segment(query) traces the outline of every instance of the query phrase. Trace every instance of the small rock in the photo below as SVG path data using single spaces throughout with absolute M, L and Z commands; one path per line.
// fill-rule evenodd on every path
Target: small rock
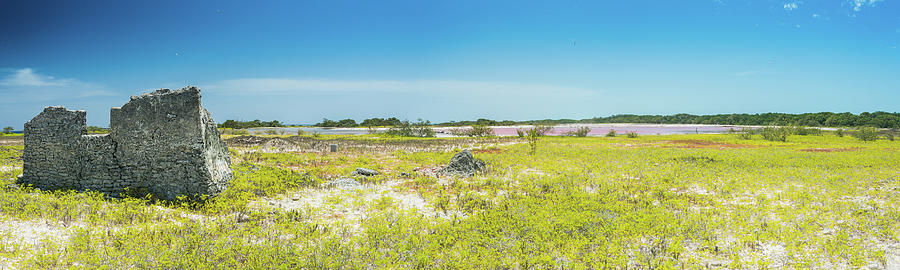
M 367 176 L 372 176 L 380 174 L 377 171 L 365 168 L 358 168 L 353 172 L 355 172 L 360 175 Z
M 326 182 L 321 185 L 323 187 L 328 187 L 342 189 L 357 189 L 361 187 L 361 184 L 357 181 L 351 178 L 340 178 L 338 179 Z
M 410 173 L 402 172 L 399 175 L 399 177 L 404 178 L 409 178 L 413 176 Z
M 465 177 L 472 177 L 477 172 L 485 169 L 486 167 L 485 163 L 481 160 L 475 158 L 469 150 L 465 150 L 454 155 L 448 165 L 439 171 L 439 174 L 454 175 Z

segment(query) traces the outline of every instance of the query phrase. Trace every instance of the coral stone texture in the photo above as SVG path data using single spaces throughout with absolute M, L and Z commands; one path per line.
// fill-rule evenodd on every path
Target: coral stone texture
M 115 196 L 125 193 L 141 194 L 148 193 L 155 197 L 170 200 L 182 195 L 215 195 L 227 188 L 232 176 L 228 151 L 209 113 L 201 105 L 200 89 L 191 86 L 180 90 L 161 89 L 151 93 L 133 97 L 124 106 L 111 108 L 110 134 L 87 135 L 85 112 L 68 110 L 62 107 L 48 107 L 40 114 L 25 124 L 24 135 L 23 174 L 19 182 L 43 189 L 61 189 L 94 190 Z

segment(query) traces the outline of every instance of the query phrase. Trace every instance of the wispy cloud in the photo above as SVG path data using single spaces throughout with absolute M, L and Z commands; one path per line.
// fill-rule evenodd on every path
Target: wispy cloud
M 499 82 L 467 81 L 457 80 L 332 80 L 310 79 L 276 78 L 244 78 L 240 79 L 225 80 L 201 87 L 205 91 L 231 95 L 292 95 L 363 92 L 370 93 L 445 93 L 468 94 L 532 94 L 589 95 L 595 92 L 585 89 L 554 85 Z
M 115 94 L 111 91 L 107 90 L 101 85 L 83 82 L 76 79 L 59 79 L 49 75 L 40 74 L 31 68 L 14 69 L 4 76 L 0 77 L 0 91 L 5 97 L 0 103 L 14 103 L 30 101 L 38 101 L 61 100 L 72 97 L 81 98 L 103 96 L 111 96 Z
M 75 81 L 71 79 L 57 79 L 51 76 L 41 75 L 36 73 L 30 68 L 17 69 L 11 74 L 8 75 L 0 81 L 0 86 L 9 86 L 13 87 L 22 86 L 68 86 Z
M 785 2 L 783 5 L 784 10 L 790 11 L 798 9 L 803 2 L 801 1 L 788 1 L 790 2 Z

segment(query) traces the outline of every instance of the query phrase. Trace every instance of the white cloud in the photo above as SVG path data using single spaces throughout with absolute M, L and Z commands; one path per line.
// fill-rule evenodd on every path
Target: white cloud
M 25 68 L 16 70 L 2 80 L 0 80 L 0 85 L 5 86 L 66 86 L 71 84 L 74 81 L 70 79 L 57 79 L 51 76 L 40 75 L 36 73 L 30 68 Z
M 864 7 L 873 7 L 879 2 L 884 1 L 882 0 L 851 0 L 851 4 L 853 8 L 854 11 L 857 12 L 861 11 Z
M 792 11 L 793 10 L 798 9 L 803 2 L 801 1 L 789 1 L 791 2 L 786 2 L 783 4 L 783 8 L 788 11 Z
M 104 96 L 114 96 L 113 92 L 105 89 L 102 85 L 87 83 L 74 79 L 58 79 L 52 76 L 40 74 L 29 68 L 23 68 L 11 71 L 4 76 L 0 77 L 0 92 L 4 97 L 0 103 L 14 103 L 30 101 L 38 101 L 63 100 L 70 97 L 80 98 Z
M 226 80 L 201 87 L 204 91 L 230 95 L 291 95 L 366 92 L 367 93 L 442 93 L 465 94 L 504 94 L 573 95 L 577 96 L 593 94 L 595 92 L 579 88 L 553 85 L 498 82 L 466 81 L 456 80 L 329 80 L 307 79 L 277 78 L 244 78 L 240 79 Z

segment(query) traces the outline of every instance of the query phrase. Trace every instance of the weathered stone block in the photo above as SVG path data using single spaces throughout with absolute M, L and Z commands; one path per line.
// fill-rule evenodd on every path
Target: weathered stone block
M 111 109 L 110 133 L 102 135 L 87 135 L 85 112 L 68 110 L 62 107 L 49 107 L 25 125 L 25 151 L 23 157 L 23 174 L 18 182 L 44 189 L 92 189 L 113 195 L 119 195 L 127 189 L 134 191 L 146 191 L 159 198 L 172 199 L 182 195 L 215 195 L 226 189 L 233 176 L 227 149 L 210 114 L 200 104 L 200 90 L 194 86 L 178 90 L 161 89 L 151 93 L 133 97 L 125 105 Z

